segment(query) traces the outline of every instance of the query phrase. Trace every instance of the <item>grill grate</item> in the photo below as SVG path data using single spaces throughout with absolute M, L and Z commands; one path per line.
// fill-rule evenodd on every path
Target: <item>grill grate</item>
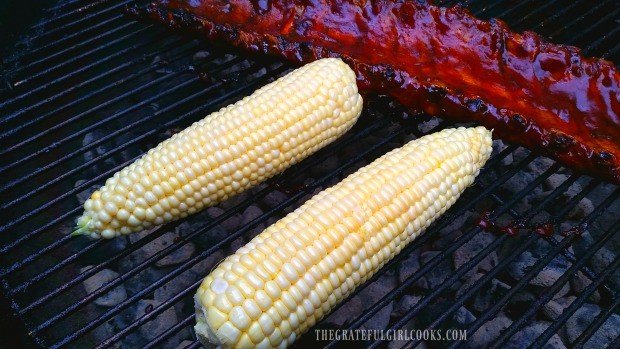
M 182 339 L 187 348 L 200 347 L 189 330 L 194 322 L 191 298 L 202 277 L 221 259 L 259 231 L 305 201 L 315 191 L 328 186 L 387 151 L 449 123 L 410 115 L 389 101 L 377 97 L 354 128 L 341 139 L 249 193 L 188 219 L 114 241 L 89 241 L 68 236 L 82 207 L 77 200 L 176 130 L 241 97 L 288 71 L 292 67 L 269 57 L 250 57 L 232 48 L 180 37 L 154 25 L 132 21 L 120 13 L 129 0 L 67 0 L 50 7 L 21 45 L 29 49 L 2 62 L 9 85 L 0 89 L 0 174 L 5 180 L 0 189 L 3 221 L 0 230 L 0 276 L 3 292 L 35 341 L 45 347 L 175 347 Z M 620 188 L 577 174 L 519 147 L 506 145 L 492 157 L 478 179 L 449 212 L 355 292 L 315 328 L 332 328 L 340 316 L 349 319 L 341 328 L 360 329 L 414 294 L 417 299 L 399 311 L 389 311 L 387 329 L 465 328 L 471 339 L 500 317 L 511 317 L 506 329 L 490 340 L 490 347 L 502 347 L 522 334 L 534 322 L 544 321 L 547 325 L 528 340 L 538 349 L 562 336 L 563 346 L 578 347 L 591 344 L 608 322 L 620 320 L 618 259 Z M 517 30 L 534 30 L 557 41 L 582 46 L 587 54 L 618 61 L 620 8 L 618 1 L 571 2 L 528 0 L 517 3 L 507 0 L 492 2 L 472 0 L 459 2 L 481 18 L 500 17 Z M 459 264 L 444 268 L 475 241 L 490 235 L 472 223 L 472 218 L 486 213 L 500 227 L 509 227 L 516 222 L 531 226 L 513 238 L 503 233 L 485 241 Z M 454 319 L 466 309 L 475 308 L 482 291 L 504 285 L 489 304 L 464 324 Z M 588 318 L 582 333 L 567 335 L 566 326 L 594 302 L 601 312 Z M 531 283 L 554 263 L 562 263 L 562 272 L 546 284 L 533 287 Z M 556 317 L 546 315 L 550 304 L 565 295 L 566 288 L 575 295 Z M 518 278 L 509 276 L 514 265 L 536 251 L 537 255 Z M 416 347 L 421 341 L 388 343 L 377 341 L 364 343 L 370 347 Z M 118 272 L 101 285 L 87 290 L 87 282 L 111 270 Z M 557 234 L 547 238 L 531 231 L 549 222 Z M 317 346 L 312 331 L 298 340 L 297 347 Z M 403 269 L 422 253 L 429 257 L 403 276 Z M 576 219 L 574 212 L 586 198 L 593 206 Z M 103 297 L 112 298 L 122 286 L 126 295 L 101 307 Z M 375 295 L 367 309 L 355 305 L 355 299 Z M 612 331 L 603 343 L 617 347 L 620 334 Z M 425 342 L 428 346 L 455 347 L 463 342 Z M 572 285 L 578 273 L 585 282 L 577 293 Z M 440 282 L 429 281 L 436 271 L 447 269 Z M 321 341 L 328 348 L 346 346 L 347 342 Z M 475 274 L 493 255 L 497 259 L 482 273 Z M 584 238 L 558 233 L 585 230 Z M 526 294 L 535 296 L 522 301 L 521 310 L 515 301 Z M 250 208 L 263 208 L 246 220 Z M 320 167 L 337 157 L 336 165 Z M 274 193 L 282 199 L 273 202 Z M 467 284 L 477 274 L 477 281 Z

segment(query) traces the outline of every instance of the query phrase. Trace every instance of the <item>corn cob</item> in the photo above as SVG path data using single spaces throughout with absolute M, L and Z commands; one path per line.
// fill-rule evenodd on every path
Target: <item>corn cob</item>
M 182 218 L 223 201 L 279 173 L 333 141 L 351 128 L 361 113 L 362 99 L 357 90 L 355 74 L 343 61 L 331 58 L 318 60 L 298 69 L 257 91 L 253 94 L 204 118 L 160 144 L 134 163 L 116 173 L 84 203 L 85 212 L 78 220 L 78 228 L 74 234 L 87 234 L 94 238 L 111 238 Z
M 491 153 L 491 133 L 482 127 L 450 129 L 423 137 L 389 153 L 351 175 L 338 184 L 321 192 L 296 210 L 265 230 L 233 255 L 226 258 L 201 284 L 195 296 L 197 324 L 194 328 L 199 338 L 207 347 L 240 348 L 257 348 L 286 347 L 328 313 L 338 303 L 398 253 L 456 201 L 464 189 L 472 183 Z

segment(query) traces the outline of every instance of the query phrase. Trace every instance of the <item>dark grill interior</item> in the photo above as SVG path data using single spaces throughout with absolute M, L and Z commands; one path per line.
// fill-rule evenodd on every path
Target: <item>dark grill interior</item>
M 50 6 L 2 62 L 0 94 L 0 135 L 2 224 L 0 228 L 0 275 L 2 290 L 29 335 L 42 347 L 171 347 L 199 348 L 193 334 L 193 295 L 202 278 L 220 260 L 317 192 L 402 143 L 451 124 L 407 113 L 389 100 L 374 98 L 356 126 L 340 140 L 256 189 L 184 220 L 124 238 L 109 241 L 70 237 L 83 200 L 108 177 L 175 132 L 225 105 L 235 101 L 291 69 L 289 65 L 268 57 L 251 57 L 232 48 L 177 35 L 165 29 L 125 17 L 122 8 L 135 1 L 102 0 L 66 0 Z M 619 266 L 620 189 L 571 171 L 521 148 L 495 141 L 496 152 L 476 182 L 446 215 L 314 328 L 467 329 L 469 341 L 355 342 L 372 347 L 451 347 L 485 344 L 495 348 L 517 343 L 539 347 L 620 347 Z M 587 54 L 620 62 L 620 3 L 616 1 L 499 1 L 462 1 L 477 17 L 505 19 L 514 30 L 533 30 L 557 42 L 581 46 Z M 317 346 L 313 330 L 296 342 L 296 347 Z M 321 341 L 324 347 L 343 347 L 352 343 Z M 489 232 L 480 227 L 492 223 L 496 228 Z

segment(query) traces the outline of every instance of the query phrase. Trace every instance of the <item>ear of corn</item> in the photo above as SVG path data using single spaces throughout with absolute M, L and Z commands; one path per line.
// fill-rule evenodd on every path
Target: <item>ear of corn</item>
M 333 141 L 353 126 L 361 112 L 362 99 L 358 92 L 354 73 L 342 60 L 330 58 L 316 61 L 298 69 L 259 90 L 238 102 L 210 115 L 160 144 L 134 163 L 115 174 L 84 203 L 85 212 L 78 220 L 78 230 L 73 234 L 87 234 L 95 238 L 111 238 L 182 218 L 227 199 L 279 173 Z
M 335 186 L 321 192 L 296 210 L 265 230 L 233 255 L 225 259 L 202 283 L 195 296 L 197 324 L 195 328 L 199 339 L 207 346 L 249 348 L 286 347 L 328 313 L 338 303 L 398 253 L 456 201 L 464 189 L 473 183 L 475 177 L 492 152 L 491 134 L 484 127 L 451 129 L 423 137 L 389 153 L 351 175 Z

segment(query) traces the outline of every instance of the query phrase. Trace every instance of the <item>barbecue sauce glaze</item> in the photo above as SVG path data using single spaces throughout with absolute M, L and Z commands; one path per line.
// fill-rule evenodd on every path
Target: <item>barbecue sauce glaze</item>
M 359 87 L 362 92 L 389 95 L 410 109 L 459 121 L 474 121 L 493 130 L 496 136 L 554 158 L 569 167 L 620 184 L 620 74 L 612 63 L 597 58 L 585 58 L 578 48 L 547 43 L 533 32 L 514 33 L 500 20 L 483 21 L 475 18 L 465 9 L 459 7 L 443 8 L 424 1 L 305 0 L 301 1 L 279 0 L 158 0 L 143 10 L 134 8 L 129 12 L 154 19 L 176 29 L 193 32 L 210 39 L 221 39 L 250 51 L 280 56 L 299 63 L 306 63 L 322 57 L 342 57 L 357 73 Z

